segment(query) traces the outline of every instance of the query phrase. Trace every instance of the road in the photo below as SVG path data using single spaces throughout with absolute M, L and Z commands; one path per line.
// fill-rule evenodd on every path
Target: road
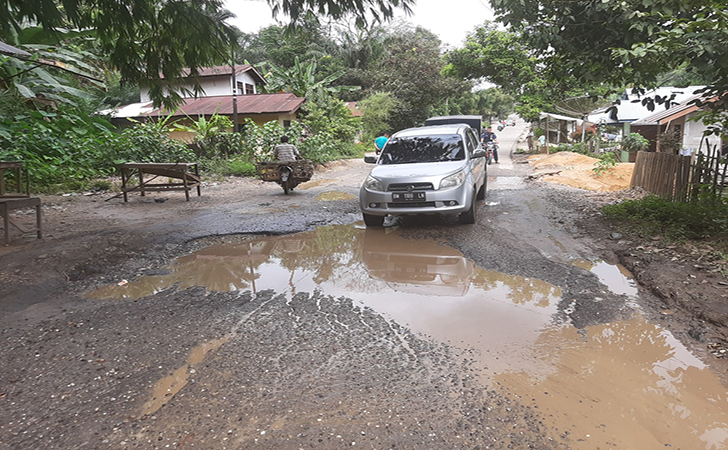
M 0 387 L 0 449 L 128 448 L 279 449 L 360 447 L 378 449 L 534 448 L 539 449 L 720 449 L 728 445 L 728 411 L 724 386 L 700 355 L 641 313 L 642 293 L 622 268 L 603 260 L 575 224 L 583 211 L 573 189 L 525 182 L 526 166 L 510 156 L 524 132 L 523 124 L 500 131 L 500 163 L 489 166 L 488 191 L 473 226 L 458 225 L 456 218 L 389 218 L 382 229 L 367 229 L 361 222 L 355 195 L 368 166 L 356 161 L 325 172 L 287 197 L 272 185 L 251 184 L 236 188 L 239 200 L 210 207 L 215 187 L 197 203 L 166 203 L 94 204 L 91 212 L 108 228 L 67 238 L 59 230 L 55 252 L 29 244 L 24 253 L 5 253 L 0 263 L 4 277 Z M 72 266 L 30 285 L 30 267 L 59 267 L 60 260 Z M 151 226 L 136 221 L 159 214 Z M 171 209 L 188 212 L 169 219 Z

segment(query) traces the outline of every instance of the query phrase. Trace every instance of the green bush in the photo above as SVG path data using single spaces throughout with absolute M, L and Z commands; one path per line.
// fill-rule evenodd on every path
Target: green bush
M 599 176 L 606 172 L 617 164 L 618 160 L 616 155 L 610 151 L 600 155 L 599 161 L 594 164 L 593 172 L 598 176 Z
M 622 149 L 630 153 L 634 153 L 638 151 L 646 149 L 649 144 L 649 142 L 646 138 L 641 135 L 637 133 L 631 133 L 622 139 L 621 144 Z
M 89 115 L 67 107 L 54 112 L 36 111 L 19 111 L 15 116 L 0 118 L 0 160 L 22 161 L 29 172 L 32 190 L 36 190 L 42 187 L 106 176 L 113 172 L 113 167 L 105 163 L 104 150 L 105 142 L 114 135 L 112 125 L 102 118 Z
M 649 195 L 640 200 L 630 200 L 618 204 L 605 206 L 603 210 L 606 217 L 617 222 L 641 236 L 660 236 L 670 241 L 697 240 L 707 239 L 725 244 L 728 237 L 728 205 L 724 202 L 695 202 L 691 203 L 673 202 L 654 195 Z
M 168 136 L 168 131 L 165 127 L 152 123 L 139 123 L 110 138 L 105 145 L 104 162 L 108 166 L 116 163 L 133 162 L 191 162 L 197 160 L 196 154 L 184 143 L 173 139 Z
M 564 152 L 572 152 L 591 156 L 591 153 L 586 143 L 577 143 L 572 144 L 562 143 L 556 146 L 549 149 L 549 153 Z

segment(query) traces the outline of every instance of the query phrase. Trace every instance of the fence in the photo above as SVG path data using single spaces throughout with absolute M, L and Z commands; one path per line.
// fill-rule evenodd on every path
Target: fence
M 651 193 L 670 200 L 683 202 L 697 200 L 700 194 L 709 195 L 714 198 L 722 198 L 728 177 L 728 165 L 725 158 L 721 156 L 718 146 L 711 148 L 707 146 L 706 152 L 700 151 L 695 157 L 656 152 L 638 152 L 631 182 L 631 188 L 640 187 Z

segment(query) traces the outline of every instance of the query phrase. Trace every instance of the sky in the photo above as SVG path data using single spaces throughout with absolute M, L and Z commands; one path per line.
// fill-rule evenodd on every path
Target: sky
M 473 31 L 475 27 L 487 20 L 493 20 L 493 14 L 487 0 L 417 0 L 413 8 L 413 15 L 408 18 L 402 13 L 398 15 L 415 25 L 419 25 L 438 35 L 443 43 L 451 47 L 461 47 L 466 35 Z M 265 27 L 275 23 L 271 16 L 271 11 L 267 4 L 264 0 L 226 0 L 226 8 L 238 17 L 230 22 L 245 32 L 256 32 Z

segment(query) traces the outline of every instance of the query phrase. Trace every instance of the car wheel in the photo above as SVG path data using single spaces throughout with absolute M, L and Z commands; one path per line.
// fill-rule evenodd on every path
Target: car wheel
M 459 215 L 459 219 L 461 224 L 474 224 L 476 217 L 476 202 L 473 197 L 469 210 Z
M 366 226 L 371 227 L 379 227 L 383 226 L 384 218 L 386 217 L 382 216 L 371 215 L 369 214 L 363 213 L 364 223 L 365 221 Z

